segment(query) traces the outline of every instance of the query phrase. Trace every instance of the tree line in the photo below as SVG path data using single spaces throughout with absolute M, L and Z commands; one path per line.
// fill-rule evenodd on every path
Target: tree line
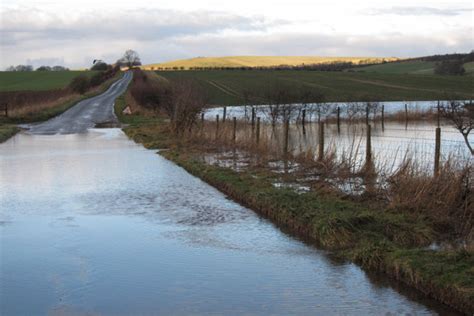
M 34 71 L 34 69 L 32 65 L 28 65 L 18 64 L 20 65 L 13 66 L 13 65 L 6 68 L 6 71 L 13 72 L 29 72 Z M 44 65 L 37 68 L 36 67 L 36 71 L 69 71 L 69 68 L 67 68 L 63 66 L 58 65 L 54 66 L 46 66 Z

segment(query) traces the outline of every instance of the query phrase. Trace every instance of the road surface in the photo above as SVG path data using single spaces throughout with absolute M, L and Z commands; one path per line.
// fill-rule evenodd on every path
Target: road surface
M 121 79 L 111 85 L 107 91 L 94 97 L 81 101 L 60 115 L 45 122 L 35 125 L 30 125 L 28 133 L 33 134 L 43 134 L 47 135 L 60 134 L 68 134 L 83 133 L 100 123 L 117 122 L 117 119 L 114 113 L 113 107 L 115 99 L 123 93 L 124 93 L 132 77 L 132 73 L 127 71 Z

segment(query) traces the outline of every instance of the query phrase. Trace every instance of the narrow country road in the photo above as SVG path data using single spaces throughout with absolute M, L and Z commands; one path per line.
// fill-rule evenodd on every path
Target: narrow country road
M 113 109 L 114 100 L 123 93 L 124 93 L 133 76 L 131 72 L 127 72 L 121 79 L 111 85 L 107 91 L 94 97 L 81 101 L 62 114 L 45 122 L 30 127 L 28 133 L 33 134 L 43 134 L 47 135 L 58 134 L 68 134 L 83 133 L 100 123 L 112 122 L 116 122 L 116 118 Z

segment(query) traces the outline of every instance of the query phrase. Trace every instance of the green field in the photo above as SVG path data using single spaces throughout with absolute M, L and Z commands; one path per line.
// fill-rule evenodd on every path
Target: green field
M 412 61 L 408 61 L 392 62 L 383 64 L 373 65 L 351 69 L 354 71 L 361 72 L 372 72 L 388 74 L 412 74 L 429 75 L 433 75 L 436 62 L 430 61 L 426 61 L 414 60 Z M 467 74 L 474 74 L 474 62 L 471 62 L 463 64 Z
M 455 93 L 464 98 L 474 98 L 474 82 L 471 76 L 447 76 L 425 75 L 392 74 L 347 72 L 286 71 L 234 70 L 211 70 L 209 71 L 165 71 L 157 72 L 160 76 L 173 80 L 180 78 L 193 78 L 206 92 L 212 105 L 234 105 L 243 103 L 243 94 L 245 90 L 253 91 L 257 94 L 262 94 L 267 87 L 277 82 L 291 89 L 298 89 L 304 87 L 317 90 L 325 95 L 327 101 L 338 101 L 363 100 L 368 96 L 384 101 L 395 100 L 430 100 L 445 99 L 447 95 Z
M 290 65 L 294 66 L 335 62 L 348 62 L 359 63 L 360 61 L 372 63 L 382 62 L 384 60 L 396 60 L 396 58 L 390 57 L 386 58 L 382 57 L 332 57 L 310 56 L 228 56 L 224 57 L 200 57 L 188 59 L 178 60 L 163 63 L 151 64 L 140 67 L 145 70 L 157 70 L 158 67 L 163 68 L 184 67 L 182 68 L 188 69 L 191 67 L 271 67 L 285 65 Z
M 357 68 L 353 69 L 354 71 L 371 72 L 375 72 L 391 74 L 434 74 L 435 62 L 421 61 L 407 61 L 403 62 L 398 62 L 388 63 Z
M 56 72 L 50 71 L 33 71 L 31 72 L 0 72 L 0 91 L 10 91 L 33 90 L 37 91 L 40 90 L 46 90 L 63 88 L 69 84 L 73 78 L 81 74 L 85 74 L 90 76 L 96 72 L 92 71 L 60 71 Z

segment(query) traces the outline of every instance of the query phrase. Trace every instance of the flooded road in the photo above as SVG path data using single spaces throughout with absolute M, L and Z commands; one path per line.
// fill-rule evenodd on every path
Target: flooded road
M 420 297 L 414 292 L 382 278 L 370 277 L 354 264 L 334 261 L 325 253 L 287 235 L 251 211 L 229 200 L 221 193 L 160 156 L 128 140 L 119 129 L 92 129 L 87 133 L 55 136 L 19 134 L 0 146 L 0 315 L 50 314 L 55 315 L 102 315 L 205 314 L 398 315 L 455 314 L 436 302 Z

